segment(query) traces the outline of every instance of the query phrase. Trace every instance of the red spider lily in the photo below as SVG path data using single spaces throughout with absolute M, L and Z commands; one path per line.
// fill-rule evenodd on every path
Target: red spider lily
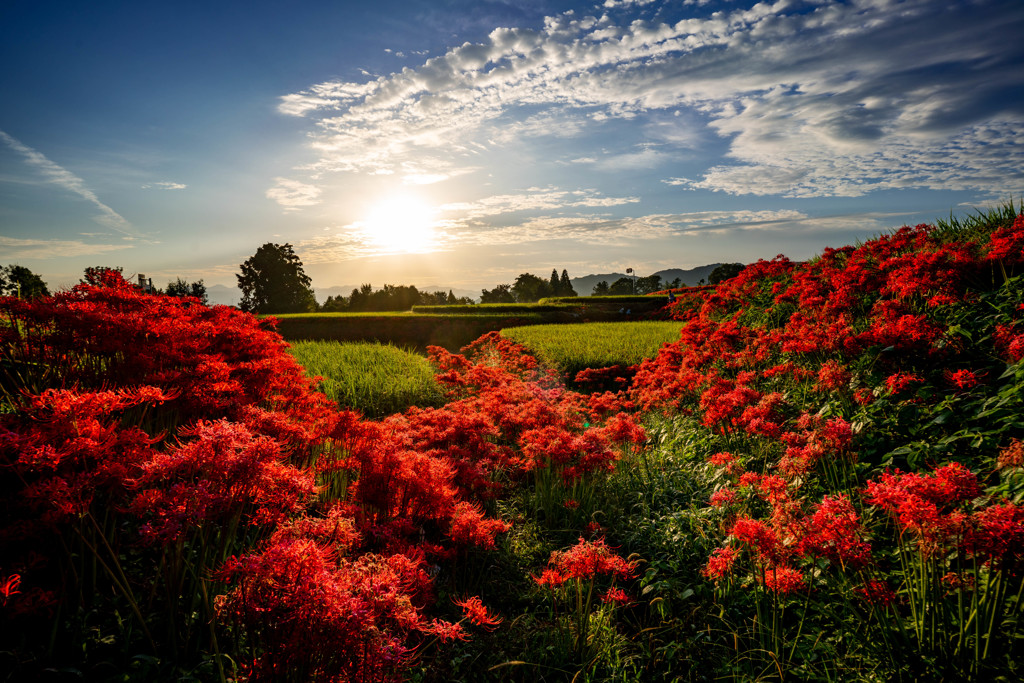
M 603 603 L 608 604 L 622 606 L 630 604 L 632 600 L 628 594 L 623 590 L 617 587 L 613 587 L 601 594 L 600 598 Z
M 894 603 L 897 598 L 896 592 L 884 581 L 871 579 L 867 581 L 861 586 L 855 589 L 858 596 L 868 604 L 878 607 L 886 607 Z
M 770 565 L 764 569 L 762 580 L 766 588 L 782 595 L 787 595 L 807 588 L 807 582 L 802 572 L 786 565 Z
M 421 588 L 429 582 L 419 563 L 401 555 L 387 557 L 364 555 L 355 560 L 338 559 L 333 551 L 308 539 L 282 538 L 272 542 L 261 552 L 229 560 L 218 577 L 236 585 L 218 604 L 222 618 L 234 620 L 255 640 L 260 653 L 251 680 L 274 680 L 287 672 L 304 672 L 307 677 L 333 680 L 392 679 L 408 662 L 410 634 L 417 632 L 448 638 L 461 637 L 461 631 L 436 621 L 428 622 L 421 616 Z
M 147 520 L 142 532 L 149 540 L 167 542 L 176 540 L 191 527 L 211 522 L 227 523 L 247 510 L 250 524 L 275 524 L 300 511 L 312 501 L 316 488 L 310 474 L 283 463 L 285 456 L 278 442 L 266 437 L 255 437 L 244 427 L 224 421 L 202 422 L 180 433 L 193 439 L 167 453 L 156 453 L 133 483 L 137 492 L 129 509 Z
M 1009 446 L 1001 450 L 998 456 L 997 464 L 999 469 L 1016 468 L 1024 467 L 1024 443 L 1018 439 L 1013 439 Z
M 543 570 L 539 577 L 534 577 L 534 580 L 538 585 L 554 589 L 563 585 L 569 578 L 555 569 L 548 568 Z
M 735 491 L 731 489 L 719 489 L 711 495 L 709 503 L 712 507 L 725 507 L 733 503 L 737 500 L 737 495 Z
M 3 603 L 5 606 L 12 596 L 20 593 L 18 589 L 21 582 L 21 576 L 17 574 L 12 574 L 0 584 L 0 594 L 3 598 Z
M 1003 568 L 1017 570 L 1024 566 L 1024 506 L 1007 503 L 1000 503 L 978 510 L 973 517 L 974 524 L 965 541 L 965 546 L 974 554 L 994 564 L 997 569 Z
M 1012 225 L 993 232 L 990 238 L 988 252 L 986 256 L 987 260 L 1002 260 L 1012 263 L 1024 261 L 1024 214 L 1019 214 Z
M 591 541 L 580 538 L 578 544 L 565 551 L 554 551 L 549 560 L 549 565 L 567 580 L 576 580 L 589 581 L 599 575 L 607 575 L 623 579 L 633 578 L 634 565 L 613 553 L 602 538 Z
M 474 596 L 463 600 L 453 600 L 454 604 L 462 608 L 464 617 L 474 624 L 489 630 L 491 630 L 499 625 L 503 620 L 499 616 L 491 616 L 479 597 Z
M 723 546 L 715 549 L 702 571 L 702 575 L 711 580 L 718 581 L 730 575 L 736 562 L 740 555 L 739 550 L 731 546 Z
M 769 564 L 780 564 L 792 554 L 792 550 L 785 545 L 775 529 L 761 521 L 746 517 L 740 517 L 733 524 L 728 533 L 754 553 L 758 561 Z
M 868 564 L 871 558 L 871 552 L 869 544 L 863 540 L 866 533 L 850 500 L 845 494 L 836 496 L 827 496 L 816 506 L 812 515 L 808 521 L 805 533 L 799 544 L 800 552 L 806 555 L 825 558 L 845 568 L 858 569 Z
M 901 372 L 892 375 L 886 378 L 885 384 L 889 391 L 894 394 L 900 393 L 913 384 L 919 384 L 923 382 L 923 378 L 918 375 L 911 373 L 905 373 Z
M 457 504 L 451 518 L 451 527 L 449 531 L 449 536 L 456 544 L 464 546 L 473 545 L 492 550 L 495 546 L 495 535 L 508 531 L 511 527 L 510 523 L 497 519 L 486 519 L 478 505 L 464 501 Z

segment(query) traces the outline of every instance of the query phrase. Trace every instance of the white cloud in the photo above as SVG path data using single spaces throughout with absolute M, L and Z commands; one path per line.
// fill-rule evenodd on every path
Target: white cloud
M 287 211 L 298 211 L 303 207 L 319 204 L 321 191 L 318 187 L 287 178 L 278 177 L 274 179 L 276 185 L 266 191 L 266 197 L 275 201 Z
M 96 255 L 131 248 L 131 244 L 90 244 L 76 240 L 51 240 L 23 239 L 0 236 L 0 247 L 12 259 L 33 259 L 44 260 L 58 258 Z
M 551 187 L 545 188 L 531 188 L 519 193 L 489 196 L 472 202 L 451 203 L 441 206 L 440 210 L 445 212 L 459 214 L 461 220 L 473 220 L 526 211 L 546 211 L 586 207 L 609 207 L 640 202 L 638 197 L 606 197 L 593 190 L 583 190 L 569 191 Z
M 456 165 L 479 164 L 480 144 L 506 146 L 542 135 L 597 136 L 602 122 L 686 111 L 728 144 L 728 161 L 717 160 L 692 186 L 738 194 L 781 194 L 789 196 L 853 196 L 875 190 L 900 188 L 965 189 L 1014 193 L 1024 181 L 1024 150 L 1019 143 L 1024 120 L 1024 101 L 1017 95 L 1024 86 L 1024 51 L 1018 38 L 1024 19 L 1024 7 L 1015 1 L 985 0 L 954 5 L 925 0 L 798 3 L 780 0 L 675 22 L 643 19 L 617 25 L 611 14 L 595 18 L 565 14 L 548 18 L 542 29 L 498 28 L 483 43 L 462 45 L 411 68 L 361 83 L 327 82 L 281 98 L 281 112 L 314 117 L 313 146 L 321 156 L 315 169 L 390 174 L 423 156 L 446 158 Z M 669 3 L 608 0 L 606 8 L 649 12 Z M 664 139 L 669 148 L 692 145 L 693 135 Z M 661 163 L 650 154 L 634 163 Z
M 138 231 L 123 217 L 100 200 L 95 193 L 85 185 L 85 181 L 66 169 L 53 162 L 42 154 L 0 130 L 0 139 L 10 148 L 24 157 L 26 163 L 35 168 L 47 181 L 83 198 L 94 205 L 100 212 L 93 220 L 98 223 L 128 236 L 139 237 Z
M 186 189 L 188 185 L 175 182 L 168 182 L 159 182 L 149 183 L 142 185 L 142 189 L 151 189 L 174 190 Z

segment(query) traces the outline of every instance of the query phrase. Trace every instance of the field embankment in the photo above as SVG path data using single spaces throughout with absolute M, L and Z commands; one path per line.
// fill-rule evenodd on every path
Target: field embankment
M 278 332 L 287 340 L 372 341 L 425 350 L 430 346 L 439 346 L 451 351 L 458 350 L 486 333 L 526 325 L 577 323 L 591 321 L 614 321 L 644 319 L 661 316 L 667 300 L 663 297 L 592 297 L 588 298 L 566 298 L 529 304 L 491 304 L 436 306 L 415 306 L 411 312 L 385 313 L 334 313 L 284 314 L 276 316 Z

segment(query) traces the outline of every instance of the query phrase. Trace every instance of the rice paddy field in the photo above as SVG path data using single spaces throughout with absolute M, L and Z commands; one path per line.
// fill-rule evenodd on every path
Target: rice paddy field
M 675 321 L 633 321 L 629 322 L 603 322 L 557 325 L 532 325 L 501 330 L 502 336 L 530 349 L 538 359 L 557 369 L 571 379 L 581 370 L 634 365 L 655 356 L 663 344 L 678 341 L 682 323 Z
M 444 405 L 444 392 L 434 379 L 434 375 L 425 357 L 414 352 L 388 344 L 368 342 L 298 341 L 291 344 L 290 352 L 310 377 L 318 376 L 322 378 L 318 389 L 341 406 L 358 410 L 368 417 L 375 418 L 401 412 L 413 405 L 421 407 Z

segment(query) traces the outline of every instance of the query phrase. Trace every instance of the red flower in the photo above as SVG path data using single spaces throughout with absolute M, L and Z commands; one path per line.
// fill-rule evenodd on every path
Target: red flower
M 734 565 L 739 556 L 739 551 L 735 548 L 731 546 L 725 546 L 714 550 L 706 565 L 702 571 L 702 575 L 709 579 L 717 581 L 731 574 Z
M 0 595 L 2 595 L 4 605 L 6 605 L 11 596 L 20 593 L 17 589 L 21 581 L 20 575 L 16 574 L 11 574 L 0 586 Z
M 769 589 L 777 593 L 784 595 L 806 588 L 807 586 L 803 573 L 796 569 L 783 565 L 776 566 L 772 565 L 764 569 L 764 585 Z
M 453 603 L 462 608 L 463 612 L 465 618 L 469 619 L 471 623 L 491 630 L 503 621 L 500 617 L 490 615 L 479 597 L 474 596 L 463 600 L 454 600 Z

